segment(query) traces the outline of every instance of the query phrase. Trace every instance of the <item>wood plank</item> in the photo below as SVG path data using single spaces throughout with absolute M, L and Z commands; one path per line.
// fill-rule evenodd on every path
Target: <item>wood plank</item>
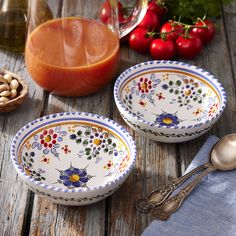
M 236 34 L 236 2 L 234 1 L 228 6 L 224 7 L 223 16 L 223 20 L 224 32 L 226 39 L 226 43 L 229 55 L 230 55 L 229 62 L 230 62 L 232 77 L 229 78 L 225 77 L 225 81 L 230 81 L 231 85 L 228 88 L 230 92 L 230 96 L 228 100 L 230 104 L 231 112 L 232 116 L 235 116 L 236 112 L 236 102 L 235 98 L 236 80 L 236 42 L 235 38 Z
M 44 198 L 39 197 L 36 195 L 35 197 L 32 215 L 30 231 L 30 235 L 68 235 L 72 236 L 83 235 L 104 235 L 105 229 L 105 215 L 106 202 L 105 200 L 92 205 L 80 207 L 72 207 L 56 205 Z M 104 116 L 109 117 L 110 111 L 110 96 L 111 86 L 109 85 L 95 95 L 79 98 L 68 98 L 49 95 L 48 106 L 43 115 L 66 111 L 95 113 Z
M 224 19 L 224 16 L 216 22 L 217 27 L 217 31 L 215 39 L 207 46 L 205 47 L 202 55 L 201 55 L 195 60 L 190 62 L 201 67 L 211 72 L 223 85 L 226 91 L 228 98 L 227 105 L 225 110 L 222 116 L 219 120 L 207 134 L 197 139 L 183 144 L 179 144 L 181 168 L 181 172 L 183 173 L 188 165 L 189 165 L 194 156 L 201 146 L 205 141 L 209 135 L 215 135 L 221 137 L 229 133 L 236 132 L 236 122 L 235 118 L 236 106 L 236 92 L 235 87 L 236 83 L 235 76 L 235 57 L 232 56 L 236 54 L 235 32 L 236 24 L 235 15 L 233 19 L 231 14 L 231 16 L 226 14 Z M 235 13 L 236 6 L 235 1 L 231 7 L 227 7 L 228 11 L 230 10 L 231 13 Z
M 141 214 L 134 208 L 135 201 L 156 187 L 164 185 L 173 178 L 177 176 L 177 166 L 175 145 L 171 144 L 164 144 L 149 140 L 141 136 L 133 131 L 125 124 L 113 102 L 114 111 L 113 115 L 113 119 L 124 126 L 133 136 L 137 145 L 137 159 L 135 167 L 130 176 L 121 188 L 111 197 L 111 201 L 109 203 L 109 222 L 108 235 L 140 235 L 147 226 L 152 220 L 151 215 Z M 121 47 L 121 63 L 120 73 L 131 66 L 151 59 L 149 56 L 143 56 L 134 52 L 126 47 Z
M 43 92 L 36 89 L 35 84 L 31 82 L 26 72 L 24 63 L 23 56 L 19 54 L 8 53 L 0 51 L 0 67 L 5 68 L 17 73 L 29 82 L 29 95 L 25 102 L 16 110 L 7 114 L 1 114 L 0 119 L 1 126 L 0 131 L 0 176 L 1 180 L 0 185 L 0 204 L 2 211 L 0 211 L 0 235 L 21 235 L 22 231 L 24 231 L 26 226 L 25 217 L 26 216 L 30 205 L 29 200 L 29 193 L 28 189 L 18 177 L 10 159 L 10 147 L 12 138 L 19 129 L 27 123 L 36 118 L 39 117 L 43 109 Z
M 106 205 L 105 200 L 91 206 L 79 207 L 73 207 L 61 206 L 53 204 L 46 199 L 35 196 L 30 229 L 30 235 L 104 235 L 105 229 L 105 211 Z M 47 107 L 43 115 L 66 111 L 75 111 L 95 113 L 101 115 L 109 117 L 110 111 L 110 94 L 111 88 L 108 84 L 106 88 L 94 95 L 81 98 L 68 98 L 49 95 L 48 98 Z M 95 4 L 99 5 L 99 2 L 89 2 L 85 4 L 80 1 L 77 7 L 81 12 L 85 14 L 89 12 L 93 9 L 98 9 Z M 88 18 L 92 14 L 87 14 Z
M 229 6 L 225 6 L 223 9 L 224 28 L 224 31 L 226 35 L 226 40 L 228 48 L 228 50 L 230 54 L 230 56 L 232 71 L 234 78 L 235 79 L 236 72 L 235 74 L 236 67 L 235 69 L 236 61 L 236 42 L 235 38 L 236 32 L 236 3 L 234 0 Z M 234 79 L 234 85 L 236 82 Z

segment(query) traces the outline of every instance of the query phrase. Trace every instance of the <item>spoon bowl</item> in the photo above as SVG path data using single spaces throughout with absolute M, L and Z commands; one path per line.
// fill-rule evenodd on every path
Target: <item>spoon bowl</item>
M 215 169 L 222 170 L 231 170 L 235 168 L 236 168 L 236 134 L 230 134 L 223 137 L 223 138 L 218 141 L 212 150 L 211 155 L 211 163 Z

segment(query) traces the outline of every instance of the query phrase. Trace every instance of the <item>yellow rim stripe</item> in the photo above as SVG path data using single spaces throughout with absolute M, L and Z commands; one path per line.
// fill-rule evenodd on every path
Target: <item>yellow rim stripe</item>
M 220 101 L 220 97 L 218 92 L 216 90 L 211 84 L 200 77 L 197 76 L 190 73 L 176 70 L 152 70 L 154 71 L 150 71 L 139 74 L 134 77 L 131 78 L 127 81 L 126 82 L 122 87 L 120 91 L 121 91 L 122 94 L 125 87 L 126 87 L 128 83 L 129 83 L 133 80 L 139 77 L 143 76 L 147 74 L 158 73 L 176 73 L 186 75 L 194 78 L 200 81 L 209 87 L 216 95 L 219 101 Z
M 89 122 L 80 122 L 76 121 L 78 122 L 64 122 L 50 125 L 43 127 L 32 133 L 31 133 L 21 146 L 19 150 L 19 153 L 22 153 L 22 150 L 24 146 L 27 142 L 30 139 L 37 134 L 46 129 L 47 129 L 58 126 L 69 125 L 77 125 L 81 126 L 83 125 L 87 125 L 91 127 L 101 128 L 107 132 L 111 134 L 125 146 L 127 152 L 130 157 L 130 150 L 128 146 L 121 137 L 117 135 L 118 134 L 109 129 L 100 125 L 99 125 L 92 123 L 92 124 Z M 19 159 L 20 157 L 22 155 L 19 155 Z

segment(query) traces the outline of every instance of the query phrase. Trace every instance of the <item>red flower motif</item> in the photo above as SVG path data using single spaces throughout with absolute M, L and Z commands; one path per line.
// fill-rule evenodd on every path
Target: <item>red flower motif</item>
M 199 108 L 194 112 L 191 113 L 197 116 L 201 114 L 202 113 L 202 109 Z
M 208 111 L 208 116 L 211 117 L 218 111 L 219 105 L 218 103 L 214 103 L 210 108 L 209 113 Z
M 110 159 L 108 162 L 103 168 L 108 170 L 112 168 L 114 165 L 114 164 Z
M 50 158 L 46 156 L 43 155 L 41 159 L 41 162 L 47 164 L 51 163 L 50 162 Z
M 140 99 L 139 104 L 144 107 L 146 106 L 146 103 L 142 100 L 141 101 Z
M 159 101 L 160 100 L 164 100 L 165 98 L 163 95 L 163 93 L 160 93 L 156 94 L 156 95 Z
M 66 154 L 70 153 L 71 151 L 68 147 L 68 145 L 64 145 L 66 146 L 62 147 L 62 149 L 65 153 Z
M 48 148 L 52 148 L 53 145 L 57 143 L 57 140 L 56 140 L 58 136 L 56 136 L 58 135 L 53 132 L 55 131 L 51 129 L 49 130 L 44 130 L 42 134 L 40 136 L 40 142 L 45 148 L 50 147 Z
M 144 79 L 145 78 L 140 78 L 140 79 L 138 83 L 138 90 L 142 93 L 148 93 L 151 88 L 152 90 L 152 81 L 146 78 Z

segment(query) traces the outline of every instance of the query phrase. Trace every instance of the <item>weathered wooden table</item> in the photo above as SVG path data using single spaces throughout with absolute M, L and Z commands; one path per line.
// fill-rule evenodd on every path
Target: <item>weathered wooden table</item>
M 26 70 L 23 56 L 4 52 L 0 52 L 0 66 L 18 73 L 28 81 L 30 87 L 28 98 L 19 109 L 10 113 L 0 115 L 0 221 L 0 235 L 10 236 L 23 235 L 56 235 L 60 236 L 81 235 L 119 235 L 124 236 L 139 235 L 152 220 L 151 215 L 141 214 L 135 210 L 134 205 L 135 200 L 152 189 L 165 184 L 174 178 L 181 175 L 189 164 L 197 151 L 211 133 L 220 137 L 229 133 L 236 132 L 236 54 L 236 0 L 232 5 L 223 9 L 223 17 L 217 21 L 219 27 L 215 40 L 208 46 L 196 60 L 187 62 L 207 69 L 215 75 L 225 87 L 228 97 L 228 104 L 222 117 L 212 130 L 200 138 L 186 143 L 174 144 L 164 144 L 146 139 L 133 132 L 123 121 L 115 105 L 113 97 L 113 84 L 109 85 L 95 95 L 81 98 L 71 98 L 59 97 L 49 94 L 38 87 L 32 82 Z M 53 204 L 43 197 L 39 197 L 30 191 L 18 177 L 11 162 L 9 153 L 11 141 L 15 133 L 24 125 L 32 120 L 45 115 L 63 111 L 83 111 L 99 114 L 113 119 L 127 128 L 137 142 L 138 154 L 135 167 L 128 179 L 116 193 L 101 202 L 92 205 L 80 207 L 70 207 Z M 152 59 L 148 56 L 142 56 L 125 47 L 121 47 L 121 53 L 119 73 L 137 63 Z

